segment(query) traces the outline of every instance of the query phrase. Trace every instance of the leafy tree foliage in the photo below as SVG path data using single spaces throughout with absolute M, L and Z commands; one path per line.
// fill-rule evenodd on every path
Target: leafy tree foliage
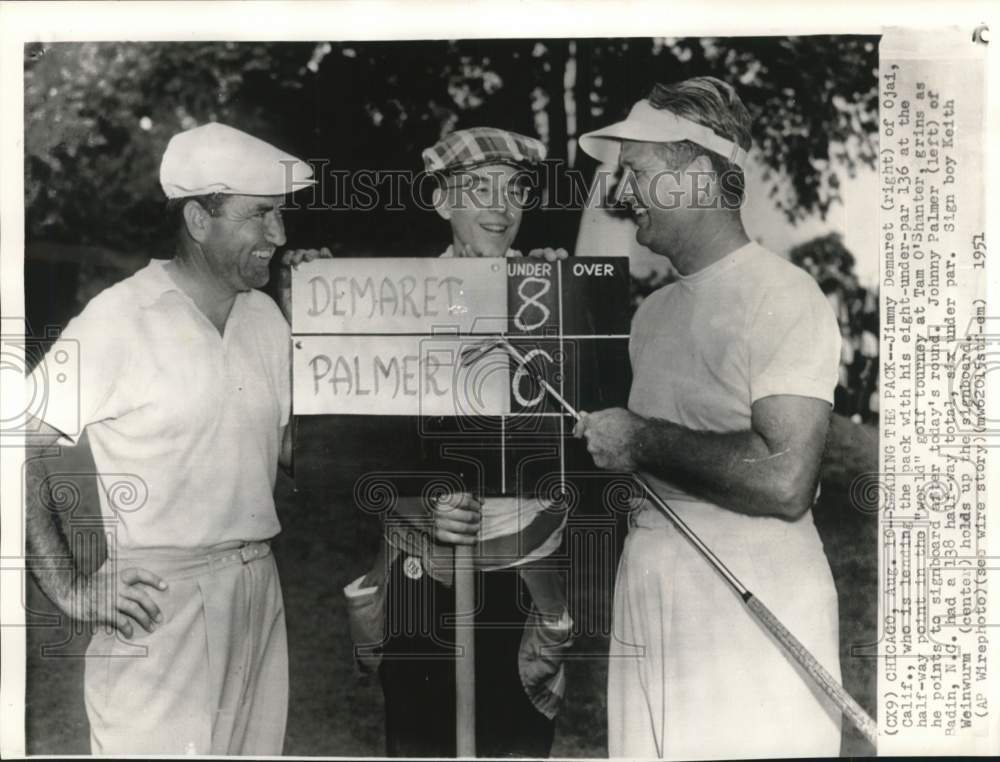
M 834 284 L 847 291 L 853 291 L 859 287 L 854 269 L 855 258 L 844 244 L 841 235 L 837 233 L 830 233 L 812 239 L 794 247 L 789 252 L 790 261 L 809 272 L 821 284 Z
M 539 135 L 549 144 L 551 157 L 568 159 L 588 177 L 594 162 L 573 150 L 577 135 L 620 117 L 658 81 L 673 81 L 698 74 L 713 74 L 736 84 L 754 116 L 755 141 L 773 176 L 773 197 L 791 219 L 826 210 L 837 198 L 838 174 L 875 159 L 877 39 L 857 37 L 526 40 L 281 43 L 67 43 L 25 46 L 26 218 L 28 238 L 155 252 L 169 237 L 158 181 L 158 162 L 171 134 L 210 120 L 226 121 L 318 163 L 317 170 L 421 170 L 420 151 L 451 129 L 488 124 Z M 412 204 L 411 189 L 401 184 L 397 211 L 383 209 L 386 197 L 380 194 L 378 208 L 317 214 L 292 213 L 299 242 L 340 243 L 356 252 L 431 253 L 443 245 L 440 220 Z M 531 215 L 524 235 L 548 244 L 572 245 L 578 217 L 568 212 Z

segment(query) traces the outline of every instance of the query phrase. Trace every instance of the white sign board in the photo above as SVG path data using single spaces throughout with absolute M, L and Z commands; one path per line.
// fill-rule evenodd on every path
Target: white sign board
M 292 325 L 294 334 L 397 334 L 494 333 L 503 325 L 507 314 L 507 286 L 504 260 L 448 258 L 442 259 L 387 258 L 379 259 L 344 258 L 319 260 L 301 264 L 292 274 Z
M 296 415 L 327 414 L 434 416 L 498 416 L 510 413 L 510 374 L 507 354 L 495 349 L 468 367 L 462 367 L 460 353 L 483 340 L 417 336 L 297 336 L 293 352 L 293 377 Z

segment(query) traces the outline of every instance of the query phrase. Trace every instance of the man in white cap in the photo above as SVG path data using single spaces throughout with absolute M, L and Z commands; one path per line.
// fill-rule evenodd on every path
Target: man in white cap
M 273 495 L 277 466 L 291 463 L 289 327 L 273 300 L 255 289 L 269 281 L 269 260 L 286 239 L 280 209 L 286 194 L 314 183 L 309 165 L 248 134 L 221 124 L 207 124 L 173 136 L 162 158 L 160 181 L 178 225 L 175 257 L 156 261 L 95 297 L 66 328 L 48 355 L 79 346 L 79 395 L 69 395 L 52 384 L 32 445 L 75 445 L 86 427 L 100 481 L 123 478 L 133 487 L 132 501 L 125 505 L 106 484 L 99 494 L 108 542 L 108 561 L 91 577 L 64 569 L 71 552 L 45 499 L 42 472 L 30 468 L 26 492 L 28 560 L 41 588 L 66 615 L 105 626 L 91 638 L 85 672 L 85 697 L 94 754 L 277 755 L 282 751 L 287 709 L 287 650 L 281 590 L 268 542 L 279 530 Z
M 577 428 L 599 468 L 645 474 L 658 492 L 755 595 L 759 596 L 832 674 L 839 674 L 837 594 L 811 513 L 837 376 L 840 341 L 837 323 L 818 287 L 809 275 L 748 239 L 740 214 L 750 133 L 750 115 L 731 86 L 713 78 L 701 77 L 654 89 L 649 98 L 638 102 L 624 121 L 580 137 L 581 149 L 602 161 L 620 161 L 622 195 L 634 209 L 638 242 L 669 258 L 680 278 L 645 299 L 634 318 L 630 343 L 633 379 L 628 408 L 585 413 Z M 725 758 L 838 755 L 841 718 L 746 611 L 739 597 L 654 507 L 637 499 L 617 577 L 608 688 L 609 752 L 612 757 Z

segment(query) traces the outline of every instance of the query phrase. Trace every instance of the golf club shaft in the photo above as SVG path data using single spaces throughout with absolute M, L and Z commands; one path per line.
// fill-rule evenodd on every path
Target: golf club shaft
M 632 473 L 633 477 L 653 504 L 710 563 L 740 596 L 757 621 L 769 631 L 827 695 L 873 746 L 877 748 L 877 724 L 815 657 L 780 621 L 765 605 L 746 588 L 652 488 L 640 474 Z
M 878 729 L 875 721 L 853 698 L 843 687 L 818 661 L 811 653 L 758 598 L 751 595 L 744 602 L 758 621 L 784 646 L 786 650 L 810 676 L 873 747 L 877 749 L 878 741 Z

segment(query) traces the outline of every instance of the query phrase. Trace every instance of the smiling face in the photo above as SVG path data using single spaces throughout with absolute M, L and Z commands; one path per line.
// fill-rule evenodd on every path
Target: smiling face
M 637 224 L 636 241 L 661 255 L 669 255 L 684 232 L 684 227 L 691 214 L 691 179 L 686 167 L 676 168 L 669 166 L 655 144 L 635 141 L 623 141 L 619 162 L 623 171 L 617 197 L 631 207 Z
M 244 291 L 264 286 L 269 280 L 269 262 L 276 248 L 286 241 L 280 210 L 283 196 L 253 196 L 229 195 L 218 212 L 207 220 L 204 236 L 200 242 L 208 265 L 219 281 L 235 291 Z
M 447 189 L 435 191 L 436 208 L 439 214 L 451 224 L 455 256 L 490 257 L 504 257 L 518 232 L 523 212 L 523 201 L 514 185 L 520 170 L 506 165 L 485 165 L 448 178 Z

